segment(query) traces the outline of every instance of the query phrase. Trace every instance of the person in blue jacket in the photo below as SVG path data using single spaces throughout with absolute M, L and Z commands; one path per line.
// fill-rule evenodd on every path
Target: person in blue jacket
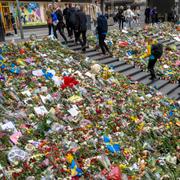
M 106 37 L 108 30 L 108 24 L 106 16 L 102 15 L 99 15 L 97 19 L 97 31 L 99 38 L 99 45 L 101 49 L 103 54 L 106 54 L 108 52 L 111 56 L 111 54 L 107 45 L 105 42 Z

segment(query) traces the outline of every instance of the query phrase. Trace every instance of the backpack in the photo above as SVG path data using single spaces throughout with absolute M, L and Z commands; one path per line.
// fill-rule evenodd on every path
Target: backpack
M 69 22 L 71 25 L 75 25 L 76 23 L 76 10 L 72 9 L 71 11 L 70 9 L 69 16 Z
M 52 22 L 54 26 L 58 26 L 56 25 L 60 22 L 59 21 L 55 12 L 54 11 L 51 15 L 52 19 Z
M 102 15 L 98 17 L 98 22 L 97 20 L 98 26 L 98 32 L 101 33 L 107 33 L 108 29 L 108 26 L 106 17 L 103 15 Z
M 157 58 L 157 59 L 161 58 L 161 57 L 163 54 L 163 45 L 161 44 L 155 44 L 157 45 L 152 45 L 151 50 L 151 54 Z

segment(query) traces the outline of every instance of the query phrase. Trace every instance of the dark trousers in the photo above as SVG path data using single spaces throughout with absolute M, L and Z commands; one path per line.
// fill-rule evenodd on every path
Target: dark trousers
M 14 33 L 17 34 L 17 31 L 16 24 L 13 24 Z
M 79 41 L 82 47 L 82 50 L 84 51 L 87 49 L 85 48 L 87 40 L 86 35 L 86 31 L 80 31 L 80 29 L 77 33 L 77 43 Z M 81 38 L 81 34 L 82 36 L 82 41 Z
M 154 67 L 157 61 L 157 58 L 153 59 L 154 60 L 150 59 L 149 58 L 148 67 L 149 72 L 150 70 L 151 78 L 156 78 L 155 71 L 154 72 Z
M 119 30 L 123 29 L 124 25 L 124 20 L 123 19 L 119 19 L 118 24 L 119 22 Z
M 53 28 L 53 25 L 52 24 L 48 24 L 48 29 L 49 33 L 48 33 L 50 36 Z
M 99 34 L 99 46 L 100 46 L 103 53 L 104 54 L 106 54 L 106 51 L 109 52 L 109 49 L 106 43 L 105 44 L 106 35 L 104 34 Z
M 59 22 L 55 28 L 54 26 L 54 35 L 57 39 L 58 38 L 57 35 L 56 31 L 58 30 L 60 34 L 66 43 L 67 43 L 67 39 L 65 35 L 61 24 Z
M 145 23 L 148 24 L 150 23 L 150 16 L 145 16 Z

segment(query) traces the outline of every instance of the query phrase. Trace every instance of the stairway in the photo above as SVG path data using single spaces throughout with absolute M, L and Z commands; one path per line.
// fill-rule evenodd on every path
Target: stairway
M 156 81 L 149 80 L 150 75 L 146 72 L 137 67 L 134 66 L 126 63 L 126 62 L 115 57 L 110 56 L 108 55 L 104 55 L 99 51 L 95 49 L 89 48 L 87 48 L 85 55 L 85 56 L 89 57 L 90 60 L 94 60 L 98 62 L 97 63 L 101 64 L 105 64 L 109 66 L 109 67 L 113 67 L 113 68 L 115 72 L 119 72 L 123 74 L 129 78 L 133 81 L 137 81 L 146 85 L 151 86 L 162 92 L 162 94 L 166 95 L 171 98 L 176 100 L 180 100 L 180 85 L 178 84 L 173 84 L 166 80 L 157 79 Z M 173 39 L 164 40 L 164 39 L 159 38 L 158 40 L 165 46 L 175 43 L 177 45 L 177 49 L 180 50 L 180 43 Z M 79 52 L 81 52 L 81 47 L 80 45 L 76 45 L 72 42 L 74 41 L 69 41 L 68 45 L 70 49 Z

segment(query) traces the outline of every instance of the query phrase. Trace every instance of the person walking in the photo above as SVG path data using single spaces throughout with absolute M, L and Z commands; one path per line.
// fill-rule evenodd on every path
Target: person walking
M 136 24 L 139 24 L 140 18 L 140 13 L 141 15 L 140 8 L 138 7 L 136 7 L 134 13 L 135 14 L 135 18 Z
M 132 26 L 132 21 L 134 16 L 135 16 L 133 12 L 130 7 L 131 6 L 128 6 L 126 11 L 124 11 L 124 15 L 127 23 L 130 29 Z
M 157 7 L 155 7 L 151 9 L 151 16 L 152 24 L 157 23 L 158 23 L 158 14 Z
M 67 45 L 67 39 L 64 33 L 64 29 L 65 25 L 63 21 L 63 15 L 61 10 L 58 4 L 59 3 L 54 3 L 54 8 L 55 10 L 53 15 L 54 27 L 55 25 L 54 31 L 55 37 L 58 38 L 57 35 L 56 31 L 58 30 L 60 34 L 64 40 Z
M 73 33 L 75 37 L 75 42 L 77 42 L 77 38 L 76 35 L 77 37 L 76 32 L 76 12 L 77 12 L 75 7 L 72 7 L 72 3 L 69 3 L 69 8 L 67 13 L 67 17 L 69 25 L 69 31 L 71 40 L 73 37 Z
M 151 10 L 150 7 L 147 7 L 145 10 L 145 23 L 148 24 L 150 23 L 150 14 Z
M 14 19 L 13 13 L 10 13 L 10 15 L 12 26 L 14 30 L 15 35 L 17 35 L 17 30 L 15 18 Z
M 122 6 L 121 5 L 116 16 L 116 18 L 118 22 L 119 26 L 119 30 L 122 30 L 124 27 L 124 23 L 125 19 L 124 14 L 124 7 Z
M 63 14 L 65 21 L 68 34 L 69 38 L 71 35 L 70 28 L 68 16 L 68 11 L 69 9 L 68 4 L 65 4 L 65 9 L 63 10 Z
M 81 10 L 78 10 L 76 14 L 77 22 L 77 30 L 78 28 L 77 37 L 77 41 L 79 41 L 82 47 L 82 51 L 85 52 L 86 50 L 86 43 L 87 39 L 86 41 L 87 37 L 86 39 L 87 25 L 87 18 L 85 12 L 83 11 L 83 7 L 81 4 L 80 9 Z M 82 35 L 82 41 L 80 37 L 80 36 Z
M 111 54 L 107 45 L 105 42 L 107 31 L 108 33 L 108 27 L 107 18 L 103 15 L 99 15 L 99 17 L 97 19 L 97 31 L 99 39 L 99 45 L 101 49 L 103 54 L 106 54 L 107 51 L 111 56 Z
M 140 57 L 143 58 L 147 58 L 147 57 L 149 58 L 148 63 L 148 69 L 150 73 L 151 77 L 150 76 L 150 80 L 155 80 L 156 78 L 155 72 L 154 69 L 156 63 L 158 59 L 160 59 L 163 54 L 163 48 L 162 44 L 159 43 L 151 38 L 146 38 L 147 46 L 147 53 L 146 53 L 142 56 Z
M 1 12 L 0 13 L 0 42 L 4 42 L 5 40 L 5 35 L 4 24 L 3 24 Z
M 53 26 L 51 14 L 52 14 L 53 8 L 52 4 L 48 4 L 48 8 L 46 12 L 46 17 L 48 28 L 49 33 L 48 31 L 48 33 L 49 37 L 52 33 L 52 30 L 54 32 L 53 28 L 55 28 Z

